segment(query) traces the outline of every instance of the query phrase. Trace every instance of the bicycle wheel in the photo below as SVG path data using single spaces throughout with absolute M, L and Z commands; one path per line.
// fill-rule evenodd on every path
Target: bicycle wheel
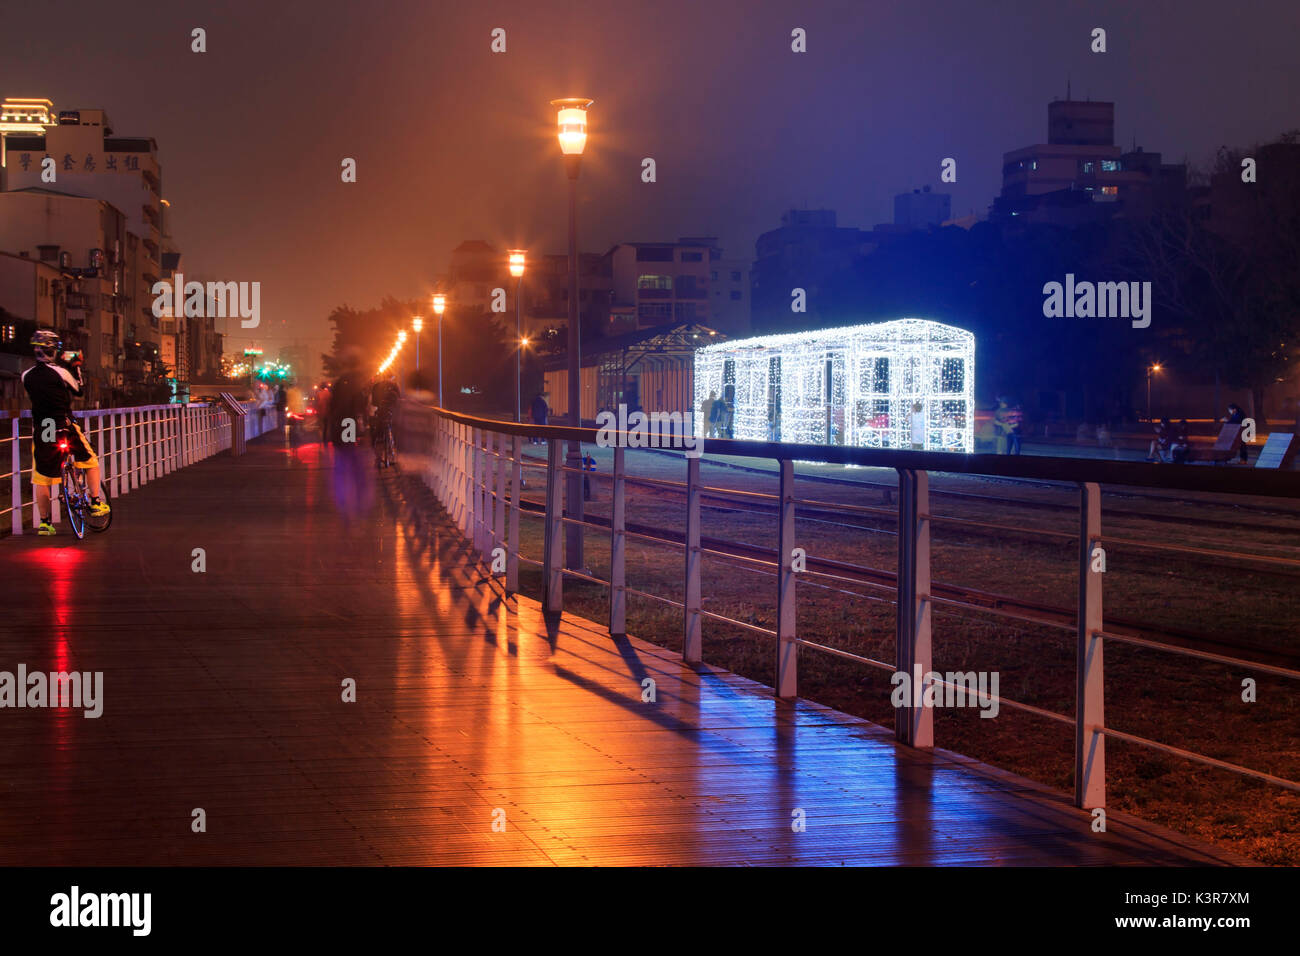
M 61 500 L 69 524 L 77 538 L 83 538 L 86 530 L 86 515 L 88 508 L 88 501 L 84 486 L 84 478 L 76 468 L 65 464 L 60 485 Z

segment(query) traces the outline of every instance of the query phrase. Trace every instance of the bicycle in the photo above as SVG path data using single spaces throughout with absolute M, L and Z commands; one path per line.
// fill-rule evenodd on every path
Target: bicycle
M 84 538 L 87 527 L 98 534 L 107 530 L 112 520 L 112 511 L 103 517 L 96 519 L 91 514 L 91 502 L 83 468 L 76 467 L 75 459 L 67 433 L 62 431 L 58 437 L 58 449 L 61 455 L 60 499 L 70 526 L 78 539 Z M 104 503 L 109 503 L 109 494 L 107 488 L 107 478 L 101 475 L 101 496 Z

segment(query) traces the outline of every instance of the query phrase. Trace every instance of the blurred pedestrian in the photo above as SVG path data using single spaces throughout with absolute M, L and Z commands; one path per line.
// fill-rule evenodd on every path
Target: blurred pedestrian
M 370 504 L 370 470 L 359 451 L 359 435 L 366 421 L 369 408 L 365 377 L 361 371 L 359 351 L 349 350 L 339 359 L 343 370 L 335 382 L 330 399 L 329 431 L 334 452 L 333 485 L 334 499 L 346 525 L 366 512 Z
M 534 397 L 530 406 L 530 415 L 534 424 L 541 425 L 547 425 L 550 411 L 545 392 L 539 392 Z M 543 439 L 535 438 L 529 441 L 534 444 L 542 443 Z
M 329 444 L 330 438 L 330 404 L 331 394 L 329 383 L 325 382 L 318 388 L 315 405 L 317 423 L 320 430 L 320 440 L 323 445 Z

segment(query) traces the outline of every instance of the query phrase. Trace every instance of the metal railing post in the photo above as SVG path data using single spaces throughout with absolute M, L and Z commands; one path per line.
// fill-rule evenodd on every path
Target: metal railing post
M 471 536 L 473 525 L 472 505 L 473 501 L 473 463 L 472 430 L 469 425 L 462 428 L 461 443 L 461 456 L 462 474 L 460 483 L 461 491 L 461 528 L 467 539 Z
M 20 416 L 15 414 L 11 419 L 11 433 L 12 437 L 11 448 L 11 530 L 14 535 L 21 535 L 23 531 L 22 486 L 21 456 L 20 443 Z
M 612 637 L 622 637 L 626 635 L 626 571 L 625 567 L 626 541 L 625 451 L 621 444 L 616 444 L 614 449 L 612 502 L 611 507 L 610 584 L 610 615 L 609 632 Z
M 140 463 L 140 484 L 145 486 L 152 478 L 152 450 L 149 438 L 150 434 L 150 409 L 146 407 L 142 409 L 138 437 L 141 458 Z
M 469 440 L 466 436 L 469 432 L 469 425 L 460 425 L 457 441 L 458 449 L 456 456 L 456 466 L 459 472 L 456 476 L 456 522 L 459 526 L 461 535 L 468 537 L 472 525 L 469 521 L 469 487 L 471 480 L 469 473 Z
M 119 490 L 119 483 L 117 445 L 117 414 L 110 411 L 106 417 L 109 434 L 109 442 L 108 461 L 111 467 L 111 475 L 109 479 L 109 486 L 110 494 L 116 498 Z
M 684 626 L 683 657 L 684 663 L 700 663 L 702 659 L 701 572 L 702 555 L 700 549 L 700 477 L 699 457 L 687 458 L 687 504 L 685 548 Z
M 472 531 L 471 538 L 475 551 L 481 555 L 483 551 L 483 467 L 485 463 L 483 452 L 484 435 L 482 430 L 474 428 L 472 434 L 472 482 L 471 489 Z
M 140 458 L 140 451 L 138 438 L 139 432 L 139 417 L 140 413 L 138 409 L 133 409 L 129 416 L 129 436 L 126 440 L 130 450 L 130 463 L 129 467 L 130 483 L 130 490 L 134 490 L 140 487 L 140 474 L 139 470 Z
M 507 552 L 507 575 L 506 588 L 509 593 L 518 593 L 519 544 L 521 511 L 520 501 L 523 437 L 515 434 L 512 438 L 512 458 L 510 472 L 510 507 Z
M 496 434 L 495 446 L 496 450 L 495 463 L 496 489 L 495 493 L 492 548 L 494 553 L 498 549 L 503 549 L 505 538 L 505 505 L 506 463 L 505 452 L 507 436 L 503 434 Z
M 1079 585 L 1077 648 L 1076 728 L 1075 755 L 1075 805 L 1081 808 L 1092 809 L 1105 806 L 1106 792 L 1105 767 L 1104 696 L 1102 571 L 1094 569 L 1093 552 L 1101 543 L 1101 501 L 1099 484 L 1091 482 L 1080 483 Z
M 463 439 L 463 425 L 454 422 L 451 427 L 451 434 L 450 438 L 452 482 L 451 497 L 453 503 L 452 518 L 459 528 L 464 532 L 463 509 L 464 481 L 463 456 L 464 452 Z
M 793 462 L 789 460 L 779 460 L 779 473 L 778 558 L 779 562 L 776 625 L 777 634 L 776 697 L 791 698 L 798 694 L 798 645 L 794 642 L 796 638 L 796 573 L 794 569 L 795 521 Z
M 558 440 L 547 440 L 548 464 L 544 540 L 543 583 L 543 613 L 550 615 L 561 614 L 563 606 L 563 559 L 562 555 L 563 533 L 562 523 L 563 507 L 561 496 L 565 477 L 561 471 L 563 458 Z
M 924 695 L 925 677 L 931 670 L 930 525 L 927 472 L 899 468 L 899 545 L 897 605 L 897 670 L 905 674 L 910 692 L 906 706 L 898 708 L 896 718 L 896 737 L 901 742 L 917 748 L 933 748 L 933 710 L 915 697 L 918 687 Z

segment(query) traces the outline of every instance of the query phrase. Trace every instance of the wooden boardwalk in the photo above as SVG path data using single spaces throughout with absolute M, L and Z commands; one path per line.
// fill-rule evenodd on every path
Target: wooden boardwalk
M 292 451 L 263 438 L 239 461 L 223 456 L 163 478 L 121 500 L 110 532 L 84 540 L 27 536 L 0 540 L 4 609 L 0 630 L 0 669 L 103 671 L 103 716 L 91 720 L 71 710 L 0 709 L 0 865 L 210 864 L 629 865 L 648 864 L 1204 864 L 1242 861 L 1121 813 L 1111 813 L 1108 834 L 1092 834 L 1088 818 L 1057 793 L 942 751 L 926 754 L 899 748 L 882 728 L 817 705 L 777 703 L 769 689 L 721 670 L 684 667 L 674 654 L 634 639 L 616 644 L 594 623 L 569 617 L 549 628 L 531 599 L 506 599 L 465 562 L 458 533 L 434 519 L 417 532 L 399 477 L 375 478 L 370 512 L 346 522 L 333 502 L 330 460 L 313 444 Z M 641 680 L 657 682 L 657 703 L 641 702 Z M 356 681 L 356 703 L 342 702 L 342 683 Z M 192 571 L 195 548 L 205 549 L 206 572 Z M 192 832 L 195 808 L 206 814 L 206 832 Z M 791 829 L 796 810 L 804 811 L 806 831 Z

